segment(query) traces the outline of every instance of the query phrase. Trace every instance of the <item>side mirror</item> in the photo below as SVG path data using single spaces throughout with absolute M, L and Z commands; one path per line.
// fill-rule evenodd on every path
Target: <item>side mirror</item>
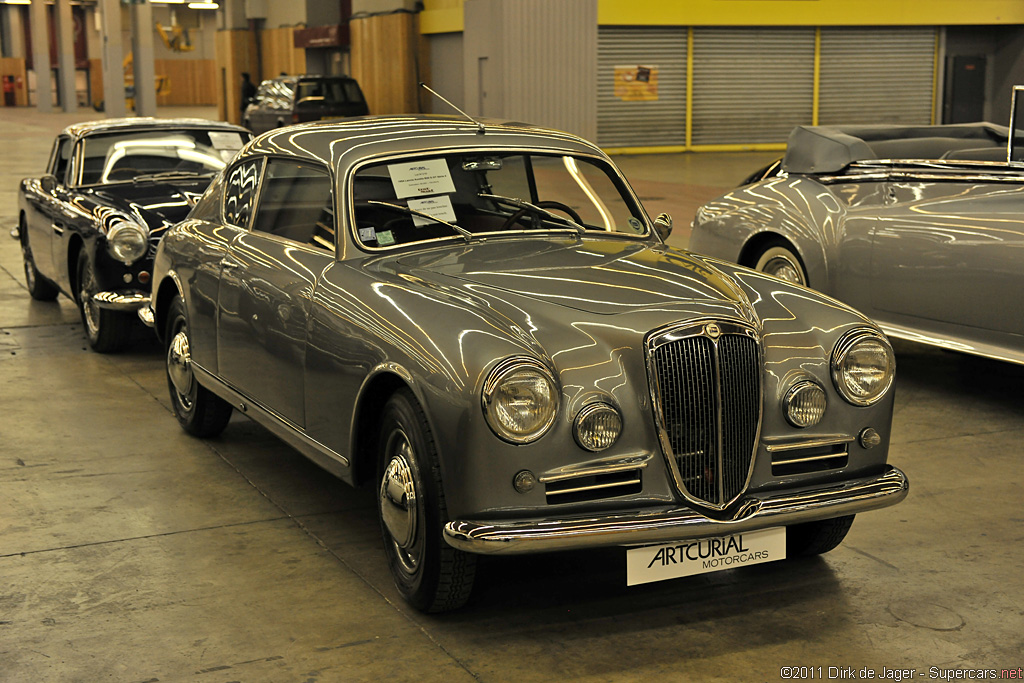
M 654 221 L 654 228 L 662 241 L 666 241 L 672 232 L 673 226 L 673 219 L 668 213 L 660 213 Z
M 53 193 L 57 185 L 57 181 L 56 177 L 50 174 L 46 174 L 40 180 L 40 185 L 43 191 L 47 193 Z

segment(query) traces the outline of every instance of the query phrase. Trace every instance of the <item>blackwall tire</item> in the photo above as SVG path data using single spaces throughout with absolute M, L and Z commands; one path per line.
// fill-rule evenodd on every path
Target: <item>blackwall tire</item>
M 400 390 L 391 397 L 382 412 L 378 445 L 378 509 L 387 560 L 396 586 L 404 599 L 417 609 L 429 613 L 449 611 L 463 606 L 470 597 L 476 573 L 477 556 L 454 549 L 445 542 L 442 535 L 443 526 L 448 520 L 436 448 L 434 441 L 422 409 L 408 390 Z
M 122 350 L 130 341 L 133 325 L 131 314 L 101 308 L 92 301 L 92 296 L 99 291 L 93 263 L 84 249 L 79 254 L 77 265 L 77 295 L 76 299 L 88 342 L 92 349 L 100 353 L 110 353 Z
M 34 300 L 43 301 L 55 301 L 60 291 L 56 286 L 40 274 L 35 264 L 31 246 L 29 242 L 27 227 L 23 220 L 19 226 L 19 236 L 22 252 L 26 284 L 29 294 Z

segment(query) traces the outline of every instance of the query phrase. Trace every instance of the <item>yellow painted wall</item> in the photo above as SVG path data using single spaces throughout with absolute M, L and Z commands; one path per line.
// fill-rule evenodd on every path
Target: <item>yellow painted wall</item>
M 703 0 L 598 0 L 598 25 L 757 26 L 843 26 L 860 25 L 883 26 L 924 25 L 997 25 L 1024 24 L 1024 0 L 865 0 Z M 425 0 L 421 20 L 421 33 L 459 32 L 463 30 L 462 0 Z

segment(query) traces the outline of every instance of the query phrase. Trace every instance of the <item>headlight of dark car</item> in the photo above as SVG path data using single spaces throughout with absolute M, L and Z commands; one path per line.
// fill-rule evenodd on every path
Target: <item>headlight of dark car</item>
M 859 406 L 868 406 L 880 400 L 890 388 L 894 379 L 895 363 L 894 353 L 888 341 L 876 331 L 868 329 L 857 329 L 849 332 L 842 337 L 833 352 L 831 364 L 832 379 L 838 392 L 851 404 Z
M 110 254 L 118 260 L 126 264 L 130 264 L 145 255 L 148 249 L 149 230 L 135 222 L 122 220 L 112 224 L 107 235 L 107 247 Z
M 514 357 L 501 362 L 490 372 L 483 386 L 482 396 L 483 410 L 490 428 L 502 439 L 519 444 L 535 441 L 545 434 L 554 422 L 558 407 L 558 395 L 554 379 L 546 367 L 537 360 L 526 357 Z

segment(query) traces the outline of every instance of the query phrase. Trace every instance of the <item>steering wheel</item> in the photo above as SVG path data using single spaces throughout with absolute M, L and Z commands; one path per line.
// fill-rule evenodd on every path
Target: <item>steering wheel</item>
M 578 213 L 570 207 L 560 202 L 548 200 L 536 202 L 535 205 L 539 208 L 551 210 L 557 210 L 567 214 L 573 221 L 580 225 L 584 224 Z M 531 209 L 525 208 L 521 208 L 509 216 L 501 227 L 502 231 L 508 229 L 514 224 L 520 220 L 528 213 L 533 213 Z

